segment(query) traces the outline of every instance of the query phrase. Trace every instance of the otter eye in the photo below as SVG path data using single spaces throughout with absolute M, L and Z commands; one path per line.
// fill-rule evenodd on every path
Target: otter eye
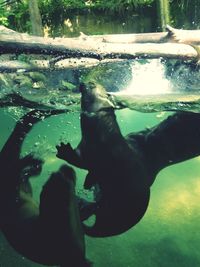
M 88 85 L 89 89 L 91 90 L 95 88 L 96 86 L 94 82 L 89 82 Z

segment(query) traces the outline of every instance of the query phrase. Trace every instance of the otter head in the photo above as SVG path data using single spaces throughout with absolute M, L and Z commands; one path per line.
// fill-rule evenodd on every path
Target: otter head
M 61 166 L 58 172 L 52 173 L 50 177 L 44 185 L 42 191 L 40 195 L 40 213 L 42 217 L 45 221 L 52 220 L 57 220 L 56 215 L 56 213 L 59 217 L 67 208 L 70 202 L 71 197 L 71 193 L 74 194 L 74 190 L 76 179 L 75 171 L 72 168 L 65 164 L 65 165 Z
M 95 81 L 91 81 L 86 83 L 81 83 L 80 87 L 80 91 L 82 95 L 81 100 L 81 108 L 83 112 L 94 113 L 99 111 L 103 109 L 112 108 L 114 108 L 114 104 L 109 100 L 108 95 L 104 87 L 99 84 L 94 82 Z

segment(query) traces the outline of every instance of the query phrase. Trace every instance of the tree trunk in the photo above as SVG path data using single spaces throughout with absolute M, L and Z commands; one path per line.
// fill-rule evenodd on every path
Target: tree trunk
M 166 27 L 166 25 L 170 24 L 170 7 L 169 0 L 157 0 L 157 12 L 158 16 L 159 24 L 162 30 L 164 30 Z
M 104 63 L 105 59 L 109 59 L 109 61 L 140 58 L 160 58 L 160 57 L 172 59 L 191 60 L 198 62 L 200 55 L 200 30 L 181 30 L 175 29 L 169 26 L 167 28 L 168 32 L 137 34 L 122 34 L 99 36 L 90 36 L 82 35 L 77 38 L 45 38 L 18 33 L 3 26 L 0 26 L 0 50 L 2 54 L 10 53 L 45 54 L 55 56 L 60 55 L 62 56 L 49 61 L 33 61 L 28 63 L 5 61 L 0 59 L 0 72 L 5 71 L 14 71 L 18 69 L 27 69 L 31 70 L 36 69 L 45 69 L 52 68 L 56 69 L 65 68 L 77 68 L 86 66 L 90 67 L 90 66 Z M 65 58 L 76 58 L 73 62 L 69 60 L 58 64 L 55 63 Z M 83 58 L 89 59 L 91 60 L 83 60 Z
M 39 9 L 37 0 L 29 0 L 29 11 L 31 24 L 32 30 L 32 34 L 38 36 L 43 36 L 43 32 L 42 21 Z

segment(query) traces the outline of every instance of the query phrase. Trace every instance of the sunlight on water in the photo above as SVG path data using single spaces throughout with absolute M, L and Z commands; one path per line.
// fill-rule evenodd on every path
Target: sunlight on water
M 165 192 L 162 197 L 162 203 L 160 209 L 160 211 L 156 214 L 162 218 L 166 221 L 173 221 L 174 224 L 176 220 L 176 222 L 185 224 L 183 223 L 185 222 L 181 220 L 181 217 L 195 216 L 195 214 L 198 214 L 199 208 L 199 200 L 198 202 L 200 190 L 200 183 L 198 180 L 198 176 L 197 180 L 191 181 L 190 182 L 189 186 L 187 185 L 179 185 L 181 184 L 174 185 L 174 190 Z M 176 192 L 176 196 L 174 199 L 175 191 Z
M 160 59 L 153 59 L 144 64 L 139 63 L 141 62 L 136 61 L 132 63 L 132 80 L 128 86 L 124 91 L 123 89 L 123 93 L 135 95 L 143 95 L 164 94 L 169 93 L 172 91 L 173 87 L 169 80 L 165 77 L 165 67 L 163 63 L 162 63 Z

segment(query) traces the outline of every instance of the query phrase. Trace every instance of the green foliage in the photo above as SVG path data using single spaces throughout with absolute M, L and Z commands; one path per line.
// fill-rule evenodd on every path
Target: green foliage
M 63 22 L 63 18 L 70 13 L 74 14 L 73 13 L 72 10 L 76 9 L 76 10 L 85 8 L 85 1 L 83 0 L 38 0 L 40 10 L 42 18 L 43 24 L 45 24 L 52 27 L 52 26 L 56 26 L 55 27 Z
M 109 8 L 113 10 L 121 8 L 131 7 L 137 7 L 143 5 L 143 6 L 151 4 L 155 0 L 39 0 L 41 6 L 46 6 L 50 10 L 51 7 L 54 10 L 62 8 L 73 9 L 78 9 L 90 7 L 100 8 L 104 9 Z
M 170 2 L 171 12 L 172 18 L 174 22 L 174 26 L 178 28 L 191 29 L 199 29 L 200 14 L 199 9 L 200 11 L 200 1 L 198 0 L 171 0 Z M 178 13 L 177 11 L 178 9 Z
M 92 9 L 107 11 L 116 12 L 122 12 L 126 10 L 130 11 L 138 7 L 151 5 L 150 4 L 156 0 L 38 0 L 39 8 L 42 16 L 43 24 L 45 24 L 52 27 L 52 25 L 56 26 L 62 23 L 67 14 L 68 17 L 73 16 L 76 12 L 80 12 L 81 10 Z M 30 24 L 28 4 L 28 0 L 13 1 L 4 6 L 1 6 L 1 0 L 0 1 L 0 23 L 16 30 L 24 32 L 29 32 L 30 28 Z
M 111 11 L 118 11 L 116 12 L 123 11 L 129 9 L 129 10 L 133 9 L 133 10 L 139 7 L 143 6 L 148 6 L 152 4 L 155 0 L 108 0 L 92 0 L 93 6 L 96 8 L 98 8 Z
M 8 26 L 9 22 L 8 24 L 8 20 L 7 16 L 4 15 L 3 17 L 1 14 L 2 14 L 1 11 L 0 9 L 0 26 L 1 25 Z
M 3 6 L 0 5 L 0 24 L 2 24 L 9 27 L 10 28 L 16 29 L 23 32 L 29 30 L 30 23 L 29 20 L 28 5 L 28 1 L 26 0 L 19 2 L 12 2 L 12 4 L 10 4 Z
M 8 18 L 11 13 L 8 9 L 7 11 L 7 8 L 0 6 L 0 25 L 8 26 L 9 25 Z
M 29 59 L 27 55 L 25 54 L 22 54 L 18 55 L 17 59 L 22 62 L 29 62 Z

